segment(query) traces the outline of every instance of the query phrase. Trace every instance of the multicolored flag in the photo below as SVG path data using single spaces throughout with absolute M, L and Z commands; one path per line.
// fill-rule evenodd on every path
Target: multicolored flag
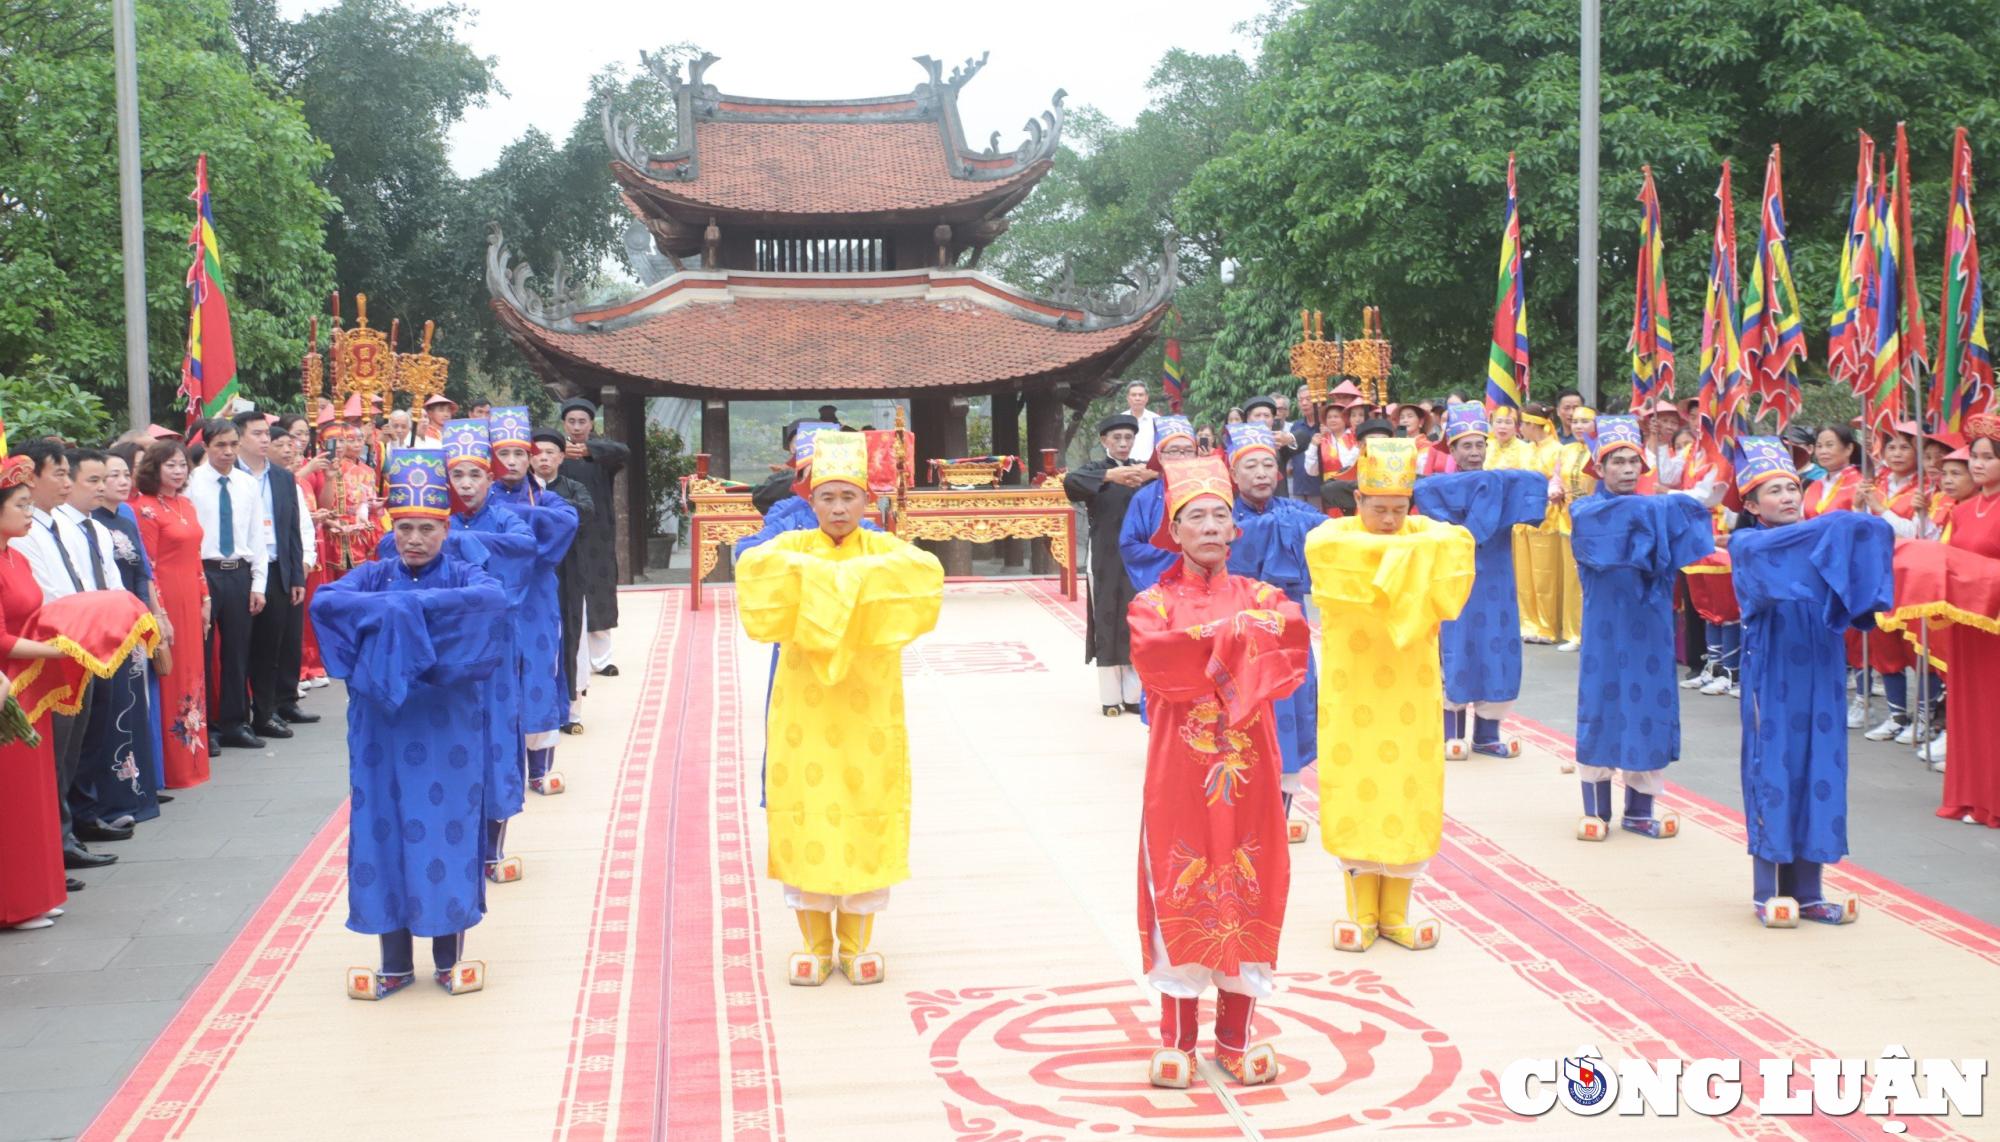
M 1906 363 L 1905 344 L 1902 334 L 1904 311 L 1901 295 L 1903 241 L 1899 232 L 1893 192 L 1877 194 L 1869 239 L 1869 265 L 1863 268 L 1865 321 L 1873 334 L 1861 393 L 1864 421 L 1871 430 L 1881 431 L 1905 416 L 1901 388 Z M 1886 177 L 1878 157 L 1877 182 L 1886 188 Z
M 1780 149 L 1774 144 L 1768 159 L 1757 249 L 1743 295 L 1741 348 L 1749 392 L 1759 397 L 1758 416 L 1775 411 L 1777 428 L 1781 431 L 1802 405 L 1797 366 L 1806 354 L 1798 297 L 1790 267 L 1783 200 Z
M 1932 424 L 1955 432 L 1962 428 L 1966 417 L 1988 410 L 1994 398 L 1994 373 L 1983 321 L 1983 289 L 1972 203 L 1972 161 L 1966 129 L 1959 126 L 1955 136 L 1945 250 L 1939 349 L 1929 407 Z
M 1867 303 L 1873 268 L 1873 231 L 1879 186 L 1875 180 L 1876 159 L 1873 141 L 1865 132 L 1860 132 L 1855 187 L 1839 265 L 1836 303 L 1829 325 L 1828 371 L 1833 378 L 1846 384 L 1858 398 L 1866 392 L 1874 337 Z
M 1670 325 L 1660 207 L 1651 167 L 1643 166 L 1643 185 L 1638 199 L 1641 208 L 1633 325 L 1628 347 L 1632 355 L 1632 412 L 1639 413 L 1659 399 L 1672 399 L 1675 361 Z
M 1170 337 L 1165 343 L 1162 365 L 1162 384 L 1172 412 L 1177 413 L 1181 411 L 1185 395 L 1179 340 Z
M 196 252 L 185 281 L 190 293 L 191 314 L 181 389 L 188 402 L 190 420 L 225 415 L 238 393 L 237 372 L 223 272 L 215 230 L 204 154 L 198 158 L 196 188 L 190 197 L 197 205 L 197 218 L 188 243 Z
M 1711 246 L 1711 265 L 1703 309 L 1700 366 L 1698 381 L 1698 444 L 1713 461 L 1720 462 L 1730 456 L 1730 442 L 1744 434 L 1739 407 L 1745 393 L 1738 315 L 1739 290 L 1736 237 L 1730 162 L 1725 160 L 1717 193 L 1718 208 Z
M 1895 155 L 1896 182 L 1894 191 L 1900 268 L 1902 275 L 1900 294 L 1903 304 L 1902 346 L 1904 351 L 1904 379 L 1914 386 L 1917 363 L 1928 364 L 1928 336 L 1915 269 L 1913 252 L 1914 232 L 1911 219 L 1910 182 L 1905 124 L 1899 121 L 1896 128 Z
M 1530 351 L 1526 318 L 1520 225 L 1516 187 L 1515 155 L 1510 151 L 1507 175 L 1507 198 L 1484 402 L 1491 408 L 1505 407 L 1519 409 L 1529 397 Z

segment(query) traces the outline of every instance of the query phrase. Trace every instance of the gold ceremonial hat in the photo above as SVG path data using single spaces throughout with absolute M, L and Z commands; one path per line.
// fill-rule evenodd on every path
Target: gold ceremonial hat
M 869 485 L 868 449 L 865 436 L 858 432 L 820 431 L 813 438 L 813 454 L 811 459 L 809 492 L 824 484 L 835 482 L 851 484 L 867 492 Z
M 1357 464 L 1357 494 L 1410 497 L 1413 493 L 1417 470 L 1416 446 L 1412 440 L 1406 438 L 1370 437 Z

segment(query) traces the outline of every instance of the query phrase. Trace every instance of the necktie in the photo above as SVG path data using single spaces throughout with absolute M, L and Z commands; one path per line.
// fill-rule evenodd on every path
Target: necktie
M 219 556 L 224 559 L 232 558 L 235 553 L 234 528 L 234 513 L 228 475 L 223 475 L 219 481 L 218 514 L 220 534 L 218 538 Z
M 52 517 L 45 525 L 50 534 L 75 591 L 82 593 L 85 588 Z
M 90 552 L 94 580 L 98 590 L 108 589 L 103 572 L 102 552 L 99 546 L 95 528 L 89 519 L 84 519 L 79 525 L 83 532 Z

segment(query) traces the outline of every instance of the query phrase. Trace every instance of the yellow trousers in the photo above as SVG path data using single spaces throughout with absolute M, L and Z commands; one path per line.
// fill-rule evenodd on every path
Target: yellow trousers
M 1523 636 L 1551 640 L 1556 639 L 1562 616 L 1560 589 L 1561 536 L 1536 527 L 1518 526 L 1514 529 L 1513 541 L 1517 595 Z
M 1583 597 L 1570 535 L 1564 534 L 1559 536 L 1561 615 L 1562 636 L 1564 640 L 1581 640 Z

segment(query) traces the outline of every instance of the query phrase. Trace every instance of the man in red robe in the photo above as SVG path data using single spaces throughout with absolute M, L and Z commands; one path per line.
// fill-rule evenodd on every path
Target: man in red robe
M 1281 788 L 1282 766 L 1272 701 L 1298 687 L 1308 671 L 1309 630 L 1301 610 L 1280 588 L 1228 573 L 1229 547 L 1236 534 L 1232 478 L 1218 456 L 1167 461 L 1161 529 L 1153 541 L 1182 558 L 1131 603 L 1128 613 L 1133 661 L 1147 695 L 1150 729 L 1140 857 L 1139 928 L 1148 981 L 1162 994 L 1162 1048 L 1152 1057 L 1151 1082 L 1184 1089 L 1193 1073 L 1200 996 L 1213 984 L 1218 990 L 1215 1062 L 1245 1085 L 1269 1082 L 1279 1070 L 1273 1049 L 1248 1043 L 1255 1001 L 1273 992 L 1273 974 L 1289 884 L 1289 863 Z

